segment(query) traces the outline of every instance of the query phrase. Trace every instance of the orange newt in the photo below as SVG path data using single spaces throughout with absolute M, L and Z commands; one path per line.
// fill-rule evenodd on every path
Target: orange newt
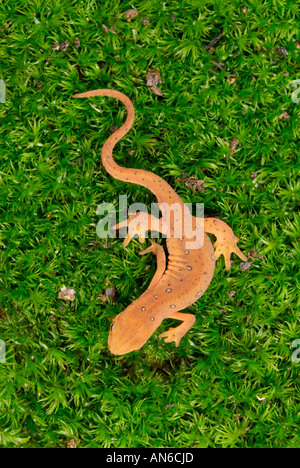
M 157 259 L 157 270 L 147 290 L 124 310 L 114 318 L 111 324 L 107 346 L 114 355 L 122 355 L 141 348 L 155 331 L 164 319 L 171 318 L 183 322 L 175 328 L 171 328 L 158 336 L 168 343 L 174 341 L 176 346 L 195 322 L 195 315 L 179 312 L 198 300 L 207 289 L 213 277 L 216 261 L 223 253 L 225 261 L 226 269 L 231 270 L 230 258 L 232 251 L 245 261 L 246 257 L 237 246 L 238 239 L 229 226 L 219 219 L 211 218 L 197 218 L 184 208 L 184 203 L 170 185 L 159 176 L 148 171 L 121 167 L 114 161 L 112 153 L 115 145 L 132 127 L 134 120 L 134 107 L 129 98 L 121 92 L 109 89 L 101 89 L 74 95 L 77 99 L 101 95 L 116 98 L 124 104 L 127 110 L 127 117 L 125 123 L 107 139 L 103 146 L 101 155 L 103 164 L 108 173 L 120 180 L 144 186 L 156 196 L 162 217 L 157 218 L 147 213 L 130 214 L 127 220 L 116 225 L 115 230 L 128 225 L 128 233 L 123 243 L 124 248 L 137 233 L 141 242 L 143 242 L 149 229 L 154 230 L 166 235 L 166 244 L 168 252 L 168 265 L 163 247 L 151 240 L 151 245 L 140 254 L 153 252 Z M 190 228 L 183 230 L 185 235 L 175 236 L 175 218 L 182 223 L 183 228 L 189 224 Z M 202 232 L 202 244 L 193 248 L 197 230 Z M 176 206 L 173 217 L 168 217 L 168 209 L 172 204 Z M 213 246 L 206 232 L 212 234 L 217 238 Z

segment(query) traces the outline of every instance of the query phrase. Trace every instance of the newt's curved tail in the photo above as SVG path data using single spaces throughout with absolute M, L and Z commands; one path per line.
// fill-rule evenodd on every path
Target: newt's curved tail
M 112 153 L 114 147 L 121 138 L 128 133 L 134 122 L 134 107 L 130 99 L 124 93 L 110 89 L 100 89 L 74 95 L 73 98 L 78 98 L 98 96 L 106 96 L 113 97 L 121 101 L 125 106 L 127 110 L 127 117 L 125 123 L 107 139 L 103 146 L 101 156 L 103 165 L 109 174 L 120 180 L 136 184 L 141 185 L 149 189 L 157 198 L 159 204 L 163 202 L 172 204 L 173 202 L 183 203 L 180 198 L 167 182 L 157 175 L 145 170 L 128 168 L 120 166 L 114 161 Z

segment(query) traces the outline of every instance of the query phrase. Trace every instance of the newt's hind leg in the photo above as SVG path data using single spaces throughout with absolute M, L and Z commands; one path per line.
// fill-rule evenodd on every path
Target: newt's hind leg
M 141 256 L 142 255 L 149 253 L 147 252 L 152 252 L 156 255 L 157 263 L 157 269 L 148 288 L 149 289 L 156 285 L 159 281 L 163 275 L 166 269 L 166 257 L 163 246 L 162 246 L 157 243 L 156 243 L 150 239 L 151 245 L 143 251 L 139 252 Z
M 164 234 L 168 235 L 168 231 L 167 227 L 162 218 L 157 218 L 154 216 L 144 212 L 139 212 L 135 214 L 129 214 L 128 219 L 122 222 L 115 225 L 112 229 L 118 230 L 124 227 L 128 226 L 128 231 L 127 235 L 124 240 L 122 246 L 126 247 L 132 238 L 136 235 L 138 235 L 139 240 L 142 244 L 145 239 L 147 231 L 155 231 Z
M 193 325 L 196 319 L 194 315 L 179 312 L 175 312 L 167 318 L 177 319 L 183 322 L 179 326 L 175 328 L 171 327 L 165 332 L 159 335 L 159 338 L 164 338 L 166 343 L 174 341 L 177 348 L 178 347 L 181 339 Z
M 216 261 L 223 253 L 225 262 L 226 269 L 229 271 L 231 267 L 230 258 L 232 252 L 234 252 L 238 257 L 244 261 L 248 260 L 246 257 L 237 246 L 237 243 L 239 240 L 234 234 L 231 228 L 224 222 L 219 219 L 213 218 L 204 218 L 204 231 L 212 234 L 216 236 L 216 242 L 214 243 L 215 251 L 215 257 Z

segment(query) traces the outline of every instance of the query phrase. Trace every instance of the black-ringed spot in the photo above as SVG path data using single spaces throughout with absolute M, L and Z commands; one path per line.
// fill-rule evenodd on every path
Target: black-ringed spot
M 154 317 L 150 317 L 150 320 L 153 321 L 156 319 Z
M 186 268 L 186 270 L 191 271 L 192 270 L 192 266 L 191 265 L 187 265 Z
M 172 290 L 172 288 L 168 288 L 164 291 L 167 293 L 170 293 Z
M 141 311 L 144 312 L 146 311 L 146 309 L 143 305 L 143 307 L 141 307 Z
M 200 290 L 196 293 L 195 297 L 197 297 L 201 296 L 201 295 L 203 292 L 204 291 Z
M 158 299 L 158 295 L 156 293 L 153 297 L 157 300 Z
M 211 260 L 214 261 L 215 257 L 214 258 L 214 254 L 211 254 Z
M 173 304 L 171 305 L 170 306 L 171 310 L 172 309 L 176 308 L 176 306 L 177 305 Z
M 185 252 L 185 255 L 187 255 L 191 252 L 189 250 L 185 250 L 184 254 Z

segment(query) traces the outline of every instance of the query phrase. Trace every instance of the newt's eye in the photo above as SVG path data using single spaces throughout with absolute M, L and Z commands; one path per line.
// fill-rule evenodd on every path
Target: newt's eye
M 115 322 L 113 321 L 110 326 L 110 330 L 112 331 L 113 327 Z

